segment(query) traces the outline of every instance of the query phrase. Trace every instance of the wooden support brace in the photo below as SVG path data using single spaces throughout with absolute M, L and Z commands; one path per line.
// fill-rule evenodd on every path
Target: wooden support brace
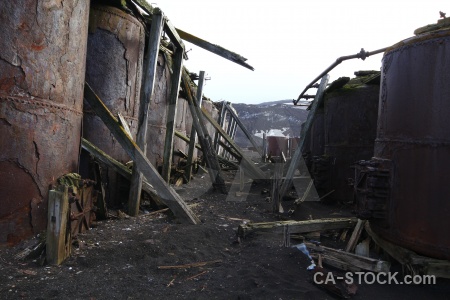
M 262 156 L 263 153 L 260 146 L 257 144 L 253 136 L 247 129 L 243 123 L 242 123 L 237 114 L 233 111 L 229 105 L 225 102 L 225 105 L 227 109 L 231 115 L 232 119 L 234 119 L 234 120 L 241 129 L 245 135 L 249 140 L 258 153 Z M 232 133 L 232 131 L 230 135 L 231 137 Z M 235 128 L 236 127 L 232 128 L 235 129 Z
M 201 221 L 198 218 L 190 209 L 183 200 L 162 178 L 157 171 L 146 157 L 138 146 L 128 137 L 123 128 L 118 124 L 117 120 L 108 109 L 87 83 L 86 82 L 84 92 L 85 98 L 93 110 L 101 119 L 127 153 L 134 161 L 134 163 L 140 166 L 140 169 L 144 176 L 155 188 L 159 192 L 161 199 L 181 221 L 197 224 Z
M 309 131 L 312 125 L 315 118 L 316 112 L 323 100 L 323 96 L 330 76 L 327 74 L 323 76 L 314 100 L 312 104 L 311 109 L 307 117 L 307 119 L 303 128 L 303 132 L 301 132 L 300 140 L 297 148 L 292 158 L 284 181 L 280 192 L 282 197 L 286 194 L 287 190 L 292 184 L 292 180 L 294 173 L 298 166 L 302 157 L 302 149 L 305 142 L 305 138 Z
M 357 223 L 345 249 L 345 251 L 349 252 L 353 252 L 355 248 L 359 238 L 360 237 L 365 224 L 368 221 L 364 220 L 358 219 Z
M 153 93 L 155 82 L 156 68 L 159 51 L 160 41 L 163 25 L 163 14 L 157 7 L 153 12 L 152 20 L 146 54 L 143 80 L 142 84 L 143 88 L 140 99 L 140 106 L 138 128 L 136 142 L 140 149 L 142 149 L 144 155 L 146 155 L 147 145 L 147 134 L 149 111 L 149 105 Z M 129 198 L 128 205 L 128 214 L 131 216 L 137 216 L 139 212 L 143 175 L 137 164 L 135 164 L 132 172 Z

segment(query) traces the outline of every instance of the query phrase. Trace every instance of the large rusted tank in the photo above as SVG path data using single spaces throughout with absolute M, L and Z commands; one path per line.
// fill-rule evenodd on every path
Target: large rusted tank
M 355 172 L 351 167 L 359 160 L 372 158 L 377 125 L 378 105 L 380 82 L 380 72 L 374 71 L 355 72 L 356 77 L 341 86 L 327 89 L 324 100 L 324 128 L 325 132 L 324 139 L 325 146 L 323 156 L 314 157 L 313 166 L 313 172 L 316 188 L 320 196 L 328 195 L 323 200 L 327 202 L 354 202 L 353 188 L 350 184 Z
M 288 150 L 288 138 L 285 136 L 267 136 L 268 154 L 269 156 L 276 157 L 281 157 L 283 153 L 286 157 Z
M 129 126 L 133 138 L 136 138 L 139 109 L 141 81 L 145 39 L 145 30 L 143 25 L 134 17 L 114 7 L 96 5 L 91 7 L 89 22 L 89 28 L 86 69 L 86 80 L 114 115 L 121 114 Z M 116 140 L 99 117 L 92 113 L 89 106 L 85 103 L 83 123 L 83 137 L 120 162 L 125 163 L 130 160 L 124 149 Z M 127 199 L 128 192 L 123 178 L 111 169 L 104 173 L 103 179 L 107 187 L 106 194 L 106 202 L 111 205 L 118 205 Z
M 156 76 L 153 97 L 149 105 L 148 127 L 147 134 L 147 157 L 154 166 L 158 168 L 162 166 L 163 161 L 164 145 L 166 133 L 166 129 L 168 106 L 168 102 L 170 95 L 171 72 L 168 61 L 166 61 L 165 57 L 161 52 L 158 57 L 156 72 Z
M 380 103 L 377 133 L 373 160 L 360 162 L 356 171 L 355 186 L 359 216 L 370 220 L 373 230 L 392 242 L 428 256 L 444 259 L 450 259 L 450 200 L 450 186 L 448 182 L 450 175 L 450 105 L 449 101 L 450 89 L 450 29 L 423 34 L 400 42 L 386 51 L 383 58 Z
M 37 1 L 16 0 L 18 1 L 4 1 L 0 7 L 0 22 L 2 26 L 0 33 L 0 187 L 0 244 L 13 244 L 45 229 L 47 222 L 47 202 L 49 186 L 59 177 L 70 172 L 77 172 L 80 143 L 88 18 L 89 0 Z

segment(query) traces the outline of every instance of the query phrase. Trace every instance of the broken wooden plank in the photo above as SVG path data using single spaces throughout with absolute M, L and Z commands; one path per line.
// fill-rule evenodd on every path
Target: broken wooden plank
M 175 123 L 177 113 L 177 109 L 178 95 L 180 85 L 183 66 L 183 58 L 184 48 L 176 48 L 172 74 L 171 78 L 172 78 L 171 84 L 170 95 L 168 103 L 168 107 L 166 127 L 166 132 L 164 148 L 162 171 L 162 176 L 168 184 L 170 180 L 170 175 L 172 162 L 174 134 L 176 124 Z
M 356 246 L 358 240 L 361 235 L 363 229 L 366 222 L 366 220 L 364 220 L 358 219 L 357 223 L 345 249 L 345 251 L 349 252 L 353 252 Z
M 328 247 L 322 246 L 318 246 L 312 243 L 305 242 L 305 244 L 309 250 L 313 250 L 324 255 L 334 259 L 342 262 L 348 265 L 356 267 L 367 271 L 388 273 L 390 270 L 390 263 L 386 261 L 379 260 L 367 257 L 357 255 L 340 250 Z
M 71 248 L 71 240 L 69 220 L 69 204 L 68 187 L 64 185 L 60 185 L 55 189 L 49 191 L 48 208 L 48 219 L 46 241 L 46 259 L 49 264 L 59 265 L 68 257 L 70 256 Z
M 142 82 L 143 88 L 140 98 L 140 106 L 138 126 L 138 131 L 136 141 L 137 144 L 142 150 L 145 156 L 147 149 L 147 134 L 149 111 L 149 106 L 153 92 L 155 83 L 156 69 L 159 51 L 161 33 L 163 26 L 163 14 L 159 9 L 155 9 L 153 12 L 152 20 L 147 47 L 145 61 L 144 74 Z M 131 216 L 138 216 L 143 178 L 143 173 L 139 170 L 139 166 L 135 164 L 132 172 L 128 205 L 128 214 Z
M 224 102 L 225 106 L 230 114 L 231 114 L 232 119 L 234 119 L 237 124 L 241 129 L 244 134 L 249 140 L 258 153 L 259 153 L 262 157 L 263 153 L 260 146 L 257 144 L 253 136 L 247 129 L 243 123 L 241 121 L 238 116 L 226 102 Z M 230 133 L 230 137 L 232 134 L 232 130 Z
M 281 197 L 285 196 L 288 189 L 292 184 L 292 178 L 296 169 L 297 169 L 301 159 L 302 159 L 302 149 L 305 142 L 305 138 L 309 131 L 312 125 L 315 118 L 316 112 L 323 100 L 323 96 L 330 76 L 327 74 L 323 76 L 321 81 L 310 111 L 307 117 L 307 119 L 303 128 L 297 148 L 292 158 L 284 181 L 281 190 Z
M 211 261 L 199 262 L 194 263 L 179 265 L 160 266 L 157 266 L 157 268 L 162 270 L 173 269 L 185 269 L 195 267 L 200 267 L 211 264 L 221 263 L 223 261 L 221 260 L 215 260 Z
M 241 224 L 238 229 L 238 236 L 244 237 L 250 233 L 257 231 L 280 230 L 286 225 L 290 226 L 290 232 L 294 234 L 318 231 L 346 228 L 352 228 L 356 224 L 357 220 L 356 218 L 326 218 L 324 219 L 319 219 L 299 221 L 281 221 L 269 222 L 253 223 Z
M 226 142 L 242 157 L 240 162 L 247 171 L 252 179 L 266 179 L 267 177 L 265 173 L 261 170 L 255 166 L 255 165 L 241 150 L 232 139 L 220 126 L 209 114 L 203 107 L 202 110 L 203 114 L 207 119 L 219 133 L 221 136 L 225 138 Z
M 153 185 L 160 195 L 162 200 L 181 221 L 188 222 L 193 224 L 197 224 L 201 221 L 196 217 L 183 200 L 162 178 L 154 167 L 146 157 L 138 146 L 128 137 L 123 128 L 118 123 L 115 117 L 111 113 L 101 100 L 86 82 L 84 92 L 85 98 L 93 110 L 100 118 L 111 132 L 130 157 L 133 159 L 134 163 L 139 165 L 141 171 L 147 179 L 149 183 Z
M 344 271 L 357 272 L 361 271 L 362 269 L 353 265 L 340 260 L 335 257 L 322 253 L 311 253 L 311 257 L 315 259 L 319 259 L 319 255 L 321 258 L 323 263 L 327 265 Z
M 238 54 L 228 50 L 218 45 L 213 44 L 207 41 L 193 35 L 182 30 L 177 28 L 176 30 L 181 38 L 204 49 L 216 54 L 222 57 L 240 65 L 253 71 L 254 71 L 254 68 L 245 62 L 247 59 Z

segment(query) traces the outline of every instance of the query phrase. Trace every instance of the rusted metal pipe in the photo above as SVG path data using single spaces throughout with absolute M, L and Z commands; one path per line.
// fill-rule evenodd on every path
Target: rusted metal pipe
M 310 89 L 316 82 L 342 62 L 346 60 L 357 58 L 364 60 L 368 57 L 373 55 L 385 52 L 388 48 L 389 47 L 385 47 L 371 52 L 367 51 L 365 51 L 362 47 L 360 52 L 356 54 L 347 56 L 344 56 L 337 58 L 335 62 L 326 69 L 312 81 L 308 84 L 296 100 L 293 100 L 293 104 L 295 105 L 299 102 L 301 98 L 304 98 L 304 95 L 308 89 Z M 307 98 L 312 98 L 308 96 Z

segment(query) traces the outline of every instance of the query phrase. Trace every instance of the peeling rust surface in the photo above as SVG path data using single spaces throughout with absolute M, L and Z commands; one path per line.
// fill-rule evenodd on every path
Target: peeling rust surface
M 392 160 L 389 182 L 389 196 L 386 202 L 386 219 L 371 219 L 371 225 L 374 230 L 386 239 L 424 255 L 444 259 L 450 259 L 450 236 L 448 232 L 450 225 L 450 187 L 448 180 L 450 173 L 450 126 L 449 118 L 450 112 L 449 98 L 450 94 L 450 62 L 447 58 L 450 54 L 450 37 L 448 32 L 437 35 L 429 34 L 410 39 L 387 52 L 383 58 L 381 86 L 380 109 L 374 155 L 376 159 Z
M 116 116 L 119 112 L 128 124 L 133 139 L 136 138 L 138 122 L 141 84 L 145 38 L 144 26 L 134 17 L 116 8 L 107 6 L 93 6 L 90 11 L 86 66 L 86 80 L 112 113 Z M 102 120 L 91 112 L 89 105 L 85 101 L 83 121 L 83 137 L 94 144 L 100 149 L 118 161 L 125 163 L 131 160 L 120 144 L 113 136 L 107 127 L 103 124 Z M 125 179 L 112 170 L 105 168 L 102 178 L 103 183 L 106 187 L 106 202 L 112 207 L 117 206 L 128 197 L 128 187 Z
M 1 176 L 0 193 L 0 244 L 7 243 L 11 245 L 45 229 L 47 222 L 47 199 L 49 186 L 57 178 L 63 174 L 77 171 L 82 115 L 82 104 L 89 4 L 89 0 L 43 1 L 20 0 L 4 2 L 0 9 L 0 21 L 2 28 L 0 35 L 0 169 Z

